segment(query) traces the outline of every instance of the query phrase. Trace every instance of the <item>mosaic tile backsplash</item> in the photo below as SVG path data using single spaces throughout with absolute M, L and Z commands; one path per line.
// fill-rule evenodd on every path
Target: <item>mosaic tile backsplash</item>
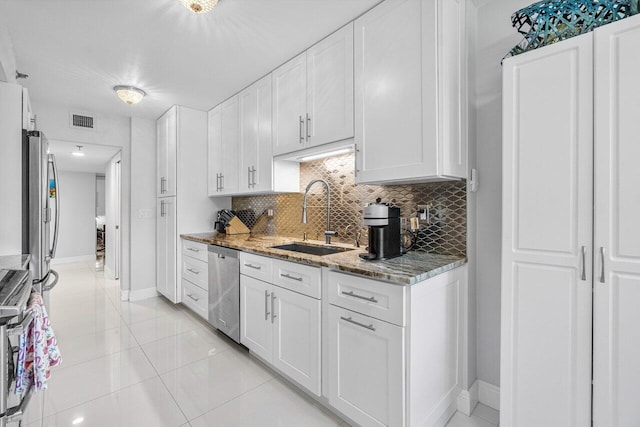
M 331 229 L 339 232 L 331 240 L 352 244 L 358 236 L 362 247 L 368 245 L 367 229 L 363 223 L 363 206 L 379 198 L 384 202 L 401 209 L 401 217 L 406 218 L 417 217 L 417 205 L 429 205 L 429 221 L 420 221 L 420 228 L 413 232 L 405 231 L 404 236 L 407 245 L 412 241 L 412 250 L 449 255 L 466 256 L 466 182 L 449 182 L 386 186 L 356 185 L 354 173 L 354 153 L 345 155 L 327 158 L 300 164 L 300 193 L 236 197 L 232 198 L 232 208 L 238 216 L 254 233 L 302 238 L 305 231 L 312 240 L 323 240 L 326 226 L 325 186 L 320 183 L 314 185 L 308 194 L 308 224 L 302 224 L 302 208 L 304 192 L 308 183 L 314 179 L 322 178 L 328 181 L 331 192 Z M 273 217 L 267 215 L 267 209 L 274 209 Z

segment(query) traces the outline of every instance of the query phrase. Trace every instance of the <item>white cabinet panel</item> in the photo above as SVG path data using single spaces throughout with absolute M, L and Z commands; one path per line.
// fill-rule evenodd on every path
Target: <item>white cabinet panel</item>
M 176 196 L 177 160 L 177 116 L 178 114 L 177 107 L 174 106 L 158 119 L 157 124 L 157 139 L 158 143 L 157 160 L 157 197 Z
M 258 255 L 245 252 L 240 252 L 240 273 L 247 276 L 271 283 L 272 279 L 273 259 L 268 257 Z
M 315 394 L 320 396 L 320 300 L 309 297 L 274 286 L 272 290 L 275 303 L 273 307 L 275 319 L 274 330 L 273 362 L 274 366 Z
M 238 169 L 239 163 L 239 145 L 240 141 L 239 130 L 239 109 L 238 96 L 236 95 L 223 103 L 221 106 L 221 122 L 222 144 L 222 152 L 217 154 L 222 159 L 221 166 L 220 194 L 230 194 L 238 191 L 239 181 L 239 173 Z
M 353 67 L 353 23 L 351 23 L 307 50 L 307 121 L 306 125 L 307 141 L 310 146 L 323 144 L 353 137 L 354 116 Z
M 590 425 L 591 393 L 592 214 L 593 170 L 593 70 L 592 35 L 588 34 L 505 60 L 503 68 L 503 208 L 501 378 L 501 425 L 523 427 L 547 425 L 586 426 Z
M 157 285 L 156 283 L 157 291 L 174 303 L 178 302 L 178 295 L 176 270 L 177 258 L 176 254 L 177 244 L 176 197 L 158 198 L 157 200 L 156 238 L 157 246 L 156 251 Z
M 404 422 L 405 379 L 404 370 L 404 332 L 403 328 L 341 308 L 330 305 L 328 309 L 329 369 L 329 403 L 361 425 L 372 426 L 402 426 Z
M 208 321 L 208 292 L 200 287 L 197 286 L 187 280 L 183 279 L 182 282 L 182 303 L 184 304 L 202 318 Z
M 640 58 L 637 53 L 640 48 L 640 17 L 636 16 L 601 28 L 594 33 L 595 45 L 595 116 L 596 120 L 595 151 L 595 231 L 594 372 L 594 426 L 599 427 L 640 425 L 640 407 L 637 403 L 637 386 L 640 381 L 640 344 L 638 332 L 640 313 L 637 306 L 640 299 L 640 200 L 640 169 L 637 162 L 640 157 L 640 146 L 638 142 L 640 105 L 638 101 L 640 93 L 636 78 L 640 72 Z
M 253 352 L 268 362 L 271 362 L 273 350 L 273 330 L 271 322 L 271 285 L 253 278 L 241 274 L 240 279 L 241 325 L 240 342 L 247 347 Z
M 271 282 L 278 286 L 318 299 L 321 299 L 321 269 L 317 267 L 306 265 L 275 259 L 273 259 L 273 277 Z
M 277 155 L 302 149 L 306 138 L 306 112 L 307 106 L 306 95 L 306 53 L 303 53 L 272 72 L 273 92 L 273 154 Z

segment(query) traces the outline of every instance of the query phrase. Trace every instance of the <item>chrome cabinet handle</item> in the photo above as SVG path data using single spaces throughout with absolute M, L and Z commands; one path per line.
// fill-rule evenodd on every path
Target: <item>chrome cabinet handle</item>
M 272 292 L 271 295 L 271 322 L 273 325 L 274 321 L 274 320 L 277 316 L 276 314 L 275 316 L 274 303 L 276 297 L 274 292 Z
M 267 321 L 269 317 L 270 313 L 268 310 L 268 302 L 270 294 L 269 293 L 266 289 L 265 291 L 265 321 Z
M 165 202 L 161 200 L 161 203 L 160 216 L 163 217 L 165 216 L 164 210 L 164 206 Z
M 600 280 L 601 283 L 605 283 L 605 248 L 600 246 L 601 269 Z
M 221 174 L 219 173 L 215 175 L 217 180 L 216 183 L 216 190 L 217 192 L 221 191 Z
M 294 280 L 301 282 L 303 281 L 303 278 L 301 277 L 292 276 L 288 274 L 282 274 L 281 272 L 280 276 L 286 278 Z
M 161 188 L 160 190 L 161 194 L 164 194 L 166 192 L 165 185 L 165 181 L 166 181 L 165 177 L 161 177 L 160 183 Z
M 199 298 L 195 298 L 192 294 L 187 294 L 187 296 L 196 302 L 200 301 L 199 300 Z
M 222 173 L 220 173 L 220 190 L 223 191 L 224 189 L 224 174 Z
M 200 252 L 200 249 L 195 248 L 191 247 L 187 247 L 187 250 L 194 252 Z
M 347 292 L 343 291 L 342 290 L 342 294 L 348 296 L 364 300 L 369 301 L 374 303 L 378 303 L 378 300 L 374 297 L 366 297 L 356 294 L 352 291 Z
M 199 271 L 191 269 L 192 268 L 187 268 L 187 272 L 188 271 L 194 274 L 199 275 Z
M 309 114 L 307 112 L 306 117 L 306 133 L 307 141 L 311 138 L 310 131 L 311 118 Z
M 249 268 L 255 269 L 257 270 L 261 270 L 261 266 L 257 266 L 247 263 L 244 264 L 244 265 Z
M 248 188 L 251 188 L 252 184 L 252 178 L 251 180 L 252 172 L 251 167 L 248 167 L 247 170 L 248 175 L 248 179 L 247 184 L 248 182 Z
M 582 245 L 581 252 L 581 280 L 584 281 L 586 280 L 586 247 Z
M 254 187 L 256 186 L 257 182 L 256 178 L 256 174 L 257 168 L 254 166 L 252 166 L 251 169 L 251 186 Z
M 299 116 L 299 129 L 300 143 L 302 144 L 305 140 L 304 134 L 303 132 L 304 120 L 303 116 Z
M 341 316 L 340 318 L 345 321 L 356 325 L 366 329 L 368 329 L 372 331 L 376 331 L 375 327 L 372 325 L 374 324 L 366 325 L 353 320 L 350 316 L 349 318 L 343 317 Z

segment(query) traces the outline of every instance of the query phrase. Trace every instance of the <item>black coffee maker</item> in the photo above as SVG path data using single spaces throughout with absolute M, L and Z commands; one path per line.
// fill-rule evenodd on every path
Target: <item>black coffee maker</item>
M 358 255 L 365 260 L 382 260 L 396 257 L 402 255 L 401 248 L 401 235 L 400 208 L 394 207 L 390 207 L 386 204 L 381 203 L 381 199 L 377 198 L 376 203 L 371 203 L 364 208 L 364 225 L 369 227 L 368 234 L 369 238 L 368 253 Z

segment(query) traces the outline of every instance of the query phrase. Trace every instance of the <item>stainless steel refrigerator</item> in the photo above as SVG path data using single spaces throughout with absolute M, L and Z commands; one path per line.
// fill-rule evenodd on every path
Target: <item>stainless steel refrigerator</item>
M 55 156 L 49 153 L 49 142 L 43 133 L 39 131 L 23 131 L 22 152 L 22 196 L 22 252 L 31 254 L 31 268 L 34 288 L 42 295 L 48 309 L 48 292 L 58 283 L 58 273 L 50 268 L 51 261 L 55 256 L 59 232 L 60 202 L 59 183 Z

